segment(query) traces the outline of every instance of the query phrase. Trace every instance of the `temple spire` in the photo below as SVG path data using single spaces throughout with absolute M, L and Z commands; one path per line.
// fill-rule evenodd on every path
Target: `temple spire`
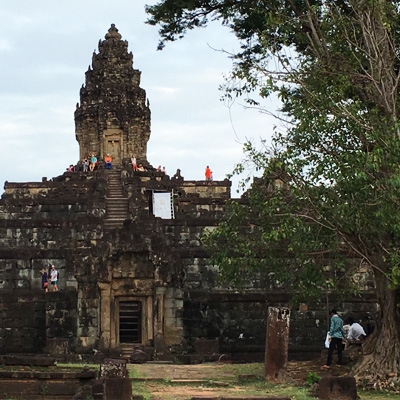
M 92 58 L 92 65 L 87 69 L 85 83 L 80 91 L 80 103 L 75 112 L 76 137 L 80 146 L 80 157 L 87 155 L 95 154 L 102 159 L 108 153 L 112 155 L 115 164 L 119 164 L 133 154 L 142 162 L 147 162 L 147 144 L 150 134 L 150 110 L 145 91 L 140 86 L 140 71 L 133 68 L 133 56 L 131 52 L 128 53 L 128 42 L 123 40 L 117 29 L 113 23 L 104 39 L 99 41 L 98 52 L 94 52 Z
M 121 40 L 122 36 L 118 33 L 118 29 L 115 26 L 115 24 L 111 24 L 111 26 L 108 32 L 105 36 L 106 41 L 107 40 L 109 39 L 116 40 Z

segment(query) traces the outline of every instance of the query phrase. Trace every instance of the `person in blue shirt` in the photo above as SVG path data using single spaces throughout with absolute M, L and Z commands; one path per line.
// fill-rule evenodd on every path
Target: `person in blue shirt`
M 331 320 L 329 333 L 330 337 L 330 343 L 328 351 L 328 355 L 326 364 L 322 367 L 325 369 L 330 369 L 330 367 L 334 350 L 337 349 L 338 355 L 338 365 L 342 365 L 342 343 L 344 336 L 343 320 L 337 315 L 337 310 L 332 308 L 331 313 Z

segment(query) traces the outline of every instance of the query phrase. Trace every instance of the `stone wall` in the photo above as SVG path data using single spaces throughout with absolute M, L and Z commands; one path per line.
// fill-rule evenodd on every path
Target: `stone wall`
M 64 400 L 92 398 L 95 392 L 95 386 L 97 375 L 97 371 L 87 369 L 71 371 L 71 368 L 67 371 L 50 367 L 51 368 L 35 368 L 30 364 L 24 364 L 29 366 L 29 368 L 18 366 L 2 368 L 0 372 L 0 399 L 21 399 L 30 400 L 43 399 Z M 101 390 L 98 398 L 103 398 Z
M 118 324 L 119 302 L 124 301 L 138 301 L 142 306 L 142 347 L 157 347 L 155 354 L 169 360 L 172 353 L 179 357 L 195 351 L 197 340 L 207 340 L 217 344 L 219 351 L 239 360 L 259 360 L 264 354 L 266 315 L 268 306 L 288 305 L 289 296 L 280 289 L 271 287 L 262 275 L 246 281 L 244 293 L 220 286 L 217 268 L 211 264 L 201 241 L 205 229 L 213 229 L 223 216 L 230 189 L 230 182 L 185 181 L 178 172 L 172 177 L 153 171 L 133 173 L 128 165 L 121 170 L 121 183 L 129 205 L 128 217 L 118 229 L 108 230 L 104 228 L 108 176 L 106 171 L 66 173 L 50 181 L 23 184 L 7 183 L 0 204 L 0 302 L 2 323 L 0 333 L 1 352 L 36 352 L 47 351 L 64 360 L 68 354 L 79 354 L 86 358 L 120 351 Z M 322 349 L 327 327 L 326 306 L 322 303 L 291 313 L 290 354 L 315 353 Z M 173 195 L 175 219 L 154 218 L 150 201 L 153 191 L 166 191 Z M 40 288 L 42 267 L 46 268 L 53 263 L 60 272 L 59 293 L 43 293 Z M 344 303 L 344 310 L 353 311 L 356 317 L 374 310 L 374 299 L 363 298 Z
M 56 338 L 67 338 L 69 347 L 76 348 L 79 329 L 87 329 L 87 320 L 78 318 L 78 293 L 79 279 L 84 269 L 82 261 L 88 258 L 94 245 L 103 235 L 101 216 L 105 214 L 104 195 L 104 182 L 99 173 L 95 179 L 89 179 L 83 175 L 65 174 L 52 180 L 35 183 L 5 183 L 5 192 L 0 201 L 0 294 L 4 300 L 0 304 L 3 309 L 2 320 L 3 332 L 0 336 L 2 341 L 1 352 L 25 352 L 32 353 L 44 351 L 47 341 Z M 50 293 L 45 295 L 41 288 L 41 268 L 48 270 L 54 263 L 60 275 L 58 286 L 61 292 L 53 293 L 49 284 Z M 81 311 L 86 314 L 88 299 Z M 88 282 L 81 282 L 85 288 Z
M 21 289 L 17 291 L 1 290 L 0 295 L 0 353 L 39 353 L 44 350 L 46 343 L 46 301 L 44 295 L 39 291 Z

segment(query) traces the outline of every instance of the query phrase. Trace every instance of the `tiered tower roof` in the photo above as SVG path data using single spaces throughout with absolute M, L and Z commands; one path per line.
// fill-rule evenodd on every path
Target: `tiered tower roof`
M 113 157 L 115 163 L 121 163 L 124 158 L 128 158 L 134 153 L 139 161 L 146 161 L 147 144 L 150 134 L 150 114 L 149 103 L 146 99 L 146 91 L 139 87 L 141 72 L 133 67 L 133 57 L 132 52 L 128 52 L 128 42 L 123 40 L 117 28 L 112 24 L 104 40 L 100 40 L 98 46 L 98 53 L 93 52 L 92 64 L 86 73 L 85 83 L 80 90 L 80 101 L 75 112 L 76 137 L 80 145 L 80 156 L 95 154 L 102 159 L 109 152 Z

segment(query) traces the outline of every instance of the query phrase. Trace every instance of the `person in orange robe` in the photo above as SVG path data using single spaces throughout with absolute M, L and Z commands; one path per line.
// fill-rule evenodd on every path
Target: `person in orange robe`
M 112 161 L 112 156 L 111 158 L 110 154 L 106 154 L 108 155 L 104 158 L 105 164 L 105 168 L 107 169 L 111 169 Z
M 208 165 L 205 170 L 205 175 L 206 181 L 211 181 L 211 174 L 212 174 L 210 169 Z

